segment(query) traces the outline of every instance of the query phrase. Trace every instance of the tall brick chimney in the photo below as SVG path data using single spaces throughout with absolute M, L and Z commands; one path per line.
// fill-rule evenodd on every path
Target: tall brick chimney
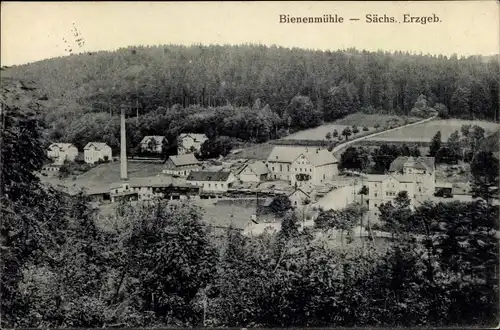
M 121 125 L 120 156 L 120 160 L 121 164 L 120 169 L 120 174 L 121 180 L 126 181 L 128 180 L 127 159 L 126 149 L 127 149 L 126 141 L 125 110 L 123 106 L 121 108 Z

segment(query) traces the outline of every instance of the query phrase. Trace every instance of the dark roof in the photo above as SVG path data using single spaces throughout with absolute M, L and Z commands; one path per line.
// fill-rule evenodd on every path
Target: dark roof
M 187 181 L 227 181 L 231 173 L 232 172 L 226 171 L 191 171 L 189 175 L 186 180 Z
M 401 172 L 404 166 L 410 166 L 417 169 L 424 169 L 430 171 L 431 173 L 434 172 L 435 166 L 435 161 L 434 157 L 418 157 L 398 156 L 390 165 L 390 172 Z

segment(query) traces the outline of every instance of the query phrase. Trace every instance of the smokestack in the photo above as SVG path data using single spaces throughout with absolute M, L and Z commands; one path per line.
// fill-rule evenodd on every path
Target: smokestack
M 120 171 L 121 180 L 126 181 L 128 180 L 127 159 L 126 148 L 127 148 L 126 143 L 126 137 L 125 116 L 125 110 L 123 106 L 121 108 L 121 134 L 120 149 L 121 147 L 120 156 L 120 160 L 121 164 Z

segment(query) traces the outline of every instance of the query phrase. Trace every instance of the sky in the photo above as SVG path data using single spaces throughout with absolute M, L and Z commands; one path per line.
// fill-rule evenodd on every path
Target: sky
M 497 1 L 467 1 L 409 2 L 405 1 L 369 2 L 314 1 L 300 2 L 103 2 L 1 2 L 1 65 L 17 65 L 67 55 L 64 39 L 73 42 L 72 29 L 74 25 L 83 35 L 86 44 L 81 48 L 73 47 L 75 51 L 111 50 L 132 45 L 185 44 L 231 44 L 254 43 L 325 50 L 347 49 L 352 47 L 374 51 L 380 50 L 389 51 L 401 50 L 416 53 L 466 56 L 471 55 L 491 55 L 500 53 L 500 5 Z M 380 23 L 366 23 L 365 18 L 367 14 L 388 15 L 402 22 L 404 13 L 413 16 L 438 16 L 442 22 L 430 24 Z M 344 23 L 316 24 L 279 24 L 279 14 L 287 14 L 291 16 L 320 16 L 330 14 L 344 17 Z M 349 18 L 360 18 L 351 22 Z

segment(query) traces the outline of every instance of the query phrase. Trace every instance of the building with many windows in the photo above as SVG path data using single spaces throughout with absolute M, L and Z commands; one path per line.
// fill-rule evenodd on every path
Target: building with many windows
M 389 173 L 382 175 L 368 175 L 369 202 L 368 203 L 369 209 L 374 215 L 378 215 L 378 208 L 381 204 L 393 201 L 400 191 L 406 191 L 412 206 L 417 206 L 434 195 L 436 185 L 435 180 L 435 165 L 433 157 L 399 157 L 392 162 L 389 169 Z
M 305 183 L 310 184 L 319 184 L 327 180 L 331 180 L 336 175 L 338 175 L 338 160 L 334 157 L 332 153 L 325 149 L 304 147 L 285 147 L 279 146 L 274 148 L 267 160 L 267 165 L 271 173 L 271 178 L 278 180 L 284 180 L 288 181 L 293 185 L 297 184 L 301 185 Z

